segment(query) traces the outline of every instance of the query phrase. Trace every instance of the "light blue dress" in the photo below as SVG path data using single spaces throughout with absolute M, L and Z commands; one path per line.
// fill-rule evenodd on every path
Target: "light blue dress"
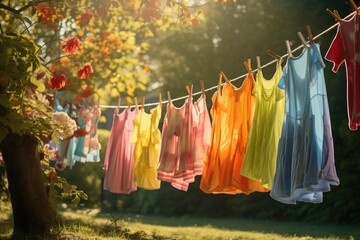
M 71 137 L 73 138 L 60 140 L 58 148 L 58 153 L 59 161 L 65 162 L 67 166 L 71 169 L 76 164 L 77 158 L 79 159 L 84 156 L 84 151 L 85 137 Z M 54 103 L 54 112 L 66 112 L 70 116 L 74 118 L 76 117 L 76 110 L 75 105 L 67 103 L 66 99 L 70 99 L 68 91 L 58 91 L 55 96 Z M 77 122 L 78 128 L 86 128 L 86 123 L 79 117 Z
M 329 110 L 323 69 L 325 65 L 321 56 L 320 48 L 318 44 L 312 44 L 309 46 L 304 46 L 303 52 L 297 57 L 289 57 L 283 72 L 283 75 L 279 83 L 279 87 L 285 89 L 286 96 L 285 113 L 283 124 L 281 137 L 279 143 L 276 170 L 273 187 L 269 195 L 276 200 L 288 204 L 294 204 L 298 201 L 317 203 L 323 202 L 323 192 L 330 191 L 330 185 L 339 185 L 339 180 L 336 173 L 334 161 L 333 141 L 332 136 Z

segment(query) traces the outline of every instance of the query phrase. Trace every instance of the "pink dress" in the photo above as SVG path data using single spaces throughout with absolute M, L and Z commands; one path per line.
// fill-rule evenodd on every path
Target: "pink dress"
M 160 152 L 160 156 L 157 176 L 159 180 L 170 182 L 172 186 L 180 190 L 187 191 L 189 184 L 195 181 L 195 162 L 193 157 L 197 123 L 198 123 L 197 114 L 196 110 L 192 101 L 192 87 L 188 98 L 182 107 L 178 108 L 173 105 L 170 100 L 167 106 L 167 112 L 164 119 L 162 134 L 162 144 Z
M 108 144 L 104 162 L 105 177 L 104 180 L 104 189 L 114 193 L 129 194 L 133 191 L 138 190 L 134 178 L 134 144 L 131 144 L 130 140 L 134 126 L 133 122 L 138 113 L 138 107 L 134 110 L 126 109 L 118 115 L 118 109 L 116 109 L 113 117 L 113 123 L 111 133 Z
M 194 160 L 195 162 L 194 167 L 195 175 L 201 175 L 204 167 L 204 157 L 205 159 L 207 149 L 211 142 L 211 125 L 210 118 L 206 103 L 206 95 L 202 94 L 198 100 L 194 104 L 196 110 L 198 115 L 198 122 L 196 130 L 195 144 L 194 151 Z
M 360 124 L 360 14 L 356 13 L 350 20 L 343 20 L 338 26 L 336 35 L 325 57 L 325 58 L 333 63 L 333 71 L 337 72 L 342 63 L 345 61 L 347 77 L 347 107 L 349 126 L 350 130 L 356 130 Z

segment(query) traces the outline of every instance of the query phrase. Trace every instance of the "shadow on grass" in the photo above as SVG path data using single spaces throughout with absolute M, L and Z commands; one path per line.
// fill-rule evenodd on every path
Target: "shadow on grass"
M 285 237 L 290 236 L 309 236 L 314 238 L 321 237 L 321 238 L 334 237 L 342 239 L 360 239 L 360 225 L 347 225 L 329 224 L 310 222 L 293 222 L 289 221 L 267 220 L 232 219 L 230 218 L 223 219 L 219 218 L 205 218 L 183 217 L 173 217 L 151 216 L 121 216 L 120 214 L 111 214 L 114 219 L 118 215 L 118 218 L 122 218 L 127 221 L 136 221 L 145 224 L 174 227 L 209 227 L 226 230 L 233 230 L 264 233 L 272 233 L 281 235 Z M 106 214 L 99 214 L 98 217 L 106 217 Z

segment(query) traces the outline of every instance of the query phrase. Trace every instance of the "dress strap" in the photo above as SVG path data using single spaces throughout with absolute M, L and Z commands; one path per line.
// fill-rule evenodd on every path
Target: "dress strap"
M 192 100 L 193 86 L 193 84 L 191 84 L 191 87 L 186 86 L 189 94 L 189 99 Z
M 170 91 L 167 91 L 168 101 L 169 104 L 172 104 L 171 96 Z
M 220 71 L 219 78 L 218 88 L 218 92 L 220 95 L 221 97 L 221 91 L 222 79 L 224 76 L 225 81 L 229 84 L 231 84 L 229 80 L 226 76 L 223 71 Z
M 248 61 L 244 61 L 244 64 L 248 72 L 248 74 L 252 74 L 251 61 L 251 59 L 246 60 Z

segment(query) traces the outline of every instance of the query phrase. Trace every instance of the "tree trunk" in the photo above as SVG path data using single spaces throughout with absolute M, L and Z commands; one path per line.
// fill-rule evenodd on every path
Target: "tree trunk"
M 40 156 L 38 150 L 38 143 L 37 139 L 29 135 L 24 135 L 20 136 L 9 133 L 2 143 L 0 147 L 6 167 L 13 213 L 14 223 L 14 228 L 13 239 L 21 239 L 45 233 L 50 227 L 54 221 L 55 217 L 55 213 L 50 204 L 45 186 L 44 178 L 40 163 Z

